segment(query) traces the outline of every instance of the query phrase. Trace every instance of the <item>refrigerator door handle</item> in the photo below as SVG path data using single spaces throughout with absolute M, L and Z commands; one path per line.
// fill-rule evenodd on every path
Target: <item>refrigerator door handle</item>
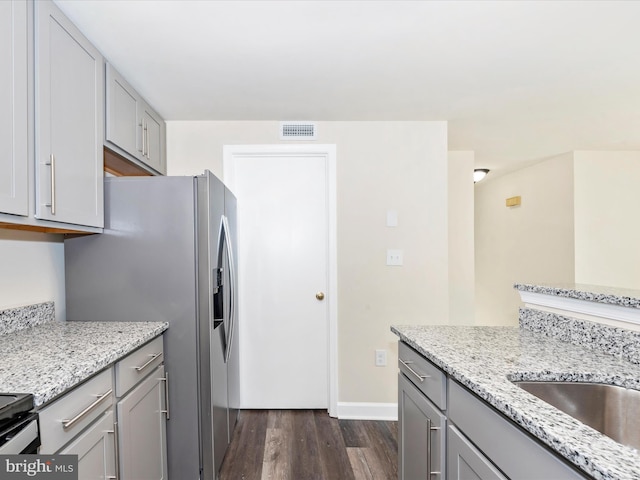
M 227 248 L 227 258 L 229 269 L 229 296 L 230 302 L 229 309 L 228 332 L 225 332 L 227 339 L 225 353 L 225 362 L 228 362 L 230 356 L 235 326 L 236 303 L 235 280 L 235 264 L 230 235 L 230 231 L 227 217 L 223 215 L 221 227 L 224 233 L 224 242 Z

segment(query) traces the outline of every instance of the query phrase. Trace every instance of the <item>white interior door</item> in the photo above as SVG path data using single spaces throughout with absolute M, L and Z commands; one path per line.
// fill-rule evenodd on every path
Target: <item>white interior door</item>
M 328 157 L 321 155 L 303 155 L 291 152 L 271 155 L 233 155 L 232 176 L 225 165 L 225 178 L 238 199 L 239 328 L 241 408 L 325 408 L 329 406 L 330 297 L 329 293 L 330 273 L 330 203 L 328 181 Z

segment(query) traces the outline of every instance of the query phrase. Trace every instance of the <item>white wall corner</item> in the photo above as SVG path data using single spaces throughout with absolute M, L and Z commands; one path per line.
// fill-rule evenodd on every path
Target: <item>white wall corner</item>
M 456 325 L 474 325 L 475 311 L 474 224 L 474 190 L 473 175 L 475 156 L 473 151 L 448 151 L 448 244 L 449 266 L 449 323 Z

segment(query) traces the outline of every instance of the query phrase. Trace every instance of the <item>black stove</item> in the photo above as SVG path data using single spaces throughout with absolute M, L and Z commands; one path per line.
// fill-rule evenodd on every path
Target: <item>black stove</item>
M 7 394 L 0 394 L 0 430 L 2 430 L 5 426 L 13 423 L 27 414 L 33 409 L 33 394 L 21 394 L 9 393 Z
M 33 412 L 33 394 L 7 393 L 5 394 L 0 394 L 0 453 L 36 453 L 40 443 L 38 429 L 38 414 Z

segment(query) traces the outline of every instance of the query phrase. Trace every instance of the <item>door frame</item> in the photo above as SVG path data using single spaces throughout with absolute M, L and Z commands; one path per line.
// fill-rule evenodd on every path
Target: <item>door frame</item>
M 330 416 L 337 417 L 338 397 L 338 306 L 337 269 L 337 228 L 336 173 L 336 144 L 320 144 L 316 145 L 304 144 L 267 144 L 263 145 L 223 145 L 223 174 L 224 182 L 232 192 L 235 186 L 235 159 L 239 157 L 267 158 L 292 156 L 301 157 L 322 157 L 326 159 L 326 192 L 328 216 L 328 276 L 327 280 L 328 320 L 328 366 L 328 412 Z

